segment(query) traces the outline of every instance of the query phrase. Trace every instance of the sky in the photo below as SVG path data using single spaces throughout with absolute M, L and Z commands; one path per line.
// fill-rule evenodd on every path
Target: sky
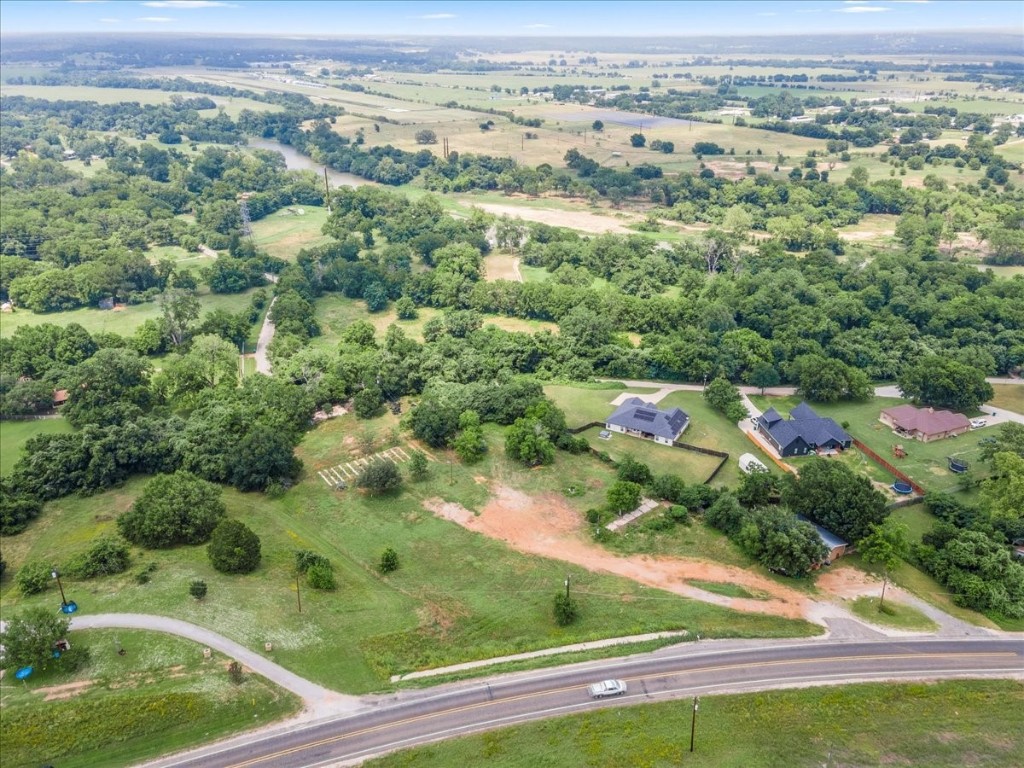
M 482 1 L 462 0 L 347 1 L 201 0 L 0 0 L 0 33 L 93 32 L 136 32 L 334 36 L 367 35 L 384 36 L 435 35 L 564 37 L 569 36 L 654 36 L 807 34 L 849 32 L 953 31 L 971 29 L 1024 30 L 1024 0 L 771 0 L 699 1 L 611 0 Z

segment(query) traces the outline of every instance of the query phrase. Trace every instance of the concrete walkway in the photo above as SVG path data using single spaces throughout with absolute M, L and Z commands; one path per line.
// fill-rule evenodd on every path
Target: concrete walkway
M 685 638 L 689 633 L 684 630 L 653 633 L 586 642 L 511 655 L 469 662 L 438 668 L 391 676 L 390 681 L 395 682 L 436 676 L 508 662 L 603 648 L 669 638 Z
M 640 505 L 630 513 L 621 517 L 609 523 L 606 527 L 609 531 L 615 531 L 631 523 L 648 512 L 660 506 L 658 502 L 648 498 L 643 498 Z
M 303 700 L 307 712 L 313 717 L 317 717 L 360 710 L 365 708 L 358 697 L 338 693 L 311 682 L 285 669 L 277 664 L 233 641 L 205 628 L 183 621 L 167 617 L 142 614 L 98 614 L 76 616 L 72 619 L 71 630 L 110 628 L 135 629 L 162 632 L 186 638 L 218 651 L 242 663 L 245 667 L 298 696 Z

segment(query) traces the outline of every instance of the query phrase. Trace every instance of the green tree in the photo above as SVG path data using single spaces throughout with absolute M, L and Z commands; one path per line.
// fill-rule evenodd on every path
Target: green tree
M 334 591 L 337 587 L 337 583 L 332 564 L 325 558 L 310 566 L 306 572 L 307 582 L 311 588 L 326 591 Z
M 219 487 L 188 472 L 180 471 L 173 474 L 160 474 L 149 481 L 131 508 L 117 519 L 118 530 L 128 541 L 150 548 L 164 548 L 179 544 L 199 544 L 208 539 L 226 511 Z
M 742 474 L 740 486 L 736 491 L 736 497 L 742 505 L 748 508 L 762 507 L 778 503 L 781 493 L 781 485 L 777 476 L 769 472 L 759 471 L 751 471 L 750 474 Z
M 75 367 L 68 375 L 68 385 L 69 397 L 62 414 L 75 426 L 118 424 L 134 421 L 151 405 L 152 397 L 149 387 L 149 379 L 152 368 L 149 362 L 130 350 L 107 348 L 98 351 L 94 356 Z
M 453 442 L 453 449 L 463 462 L 470 464 L 474 463 L 482 459 L 488 449 L 484 438 L 479 415 L 475 410 L 467 410 L 461 414 L 459 420 L 460 432 Z
M 393 572 L 399 568 L 400 563 L 398 553 L 393 548 L 389 547 L 382 552 L 379 564 L 379 571 L 384 574 Z
M 984 371 L 949 358 L 937 355 L 929 355 L 906 367 L 898 379 L 899 388 L 903 395 L 917 403 L 960 411 L 974 410 L 981 404 L 992 399 L 994 395 L 991 385 L 986 382 Z
M 241 491 L 265 490 L 273 483 L 295 479 L 301 470 L 301 461 L 295 456 L 291 437 L 287 433 L 267 425 L 257 423 L 228 450 L 228 480 Z
M 757 365 L 751 370 L 749 378 L 749 383 L 753 386 L 760 388 L 762 397 L 766 388 L 778 386 L 781 380 L 778 371 L 769 363 L 764 362 Z
M 555 446 L 550 437 L 550 432 L 539 418 L 523 416 L 515 421 L 506 433 L 505 447 L 506 453 L 509 457 L 531 467 L 552 463 L 554 459 Z
M 198 601 L 204 599 L 208 591 L 208 587 L 205 581 L 198 579 L 194 579 L 190 582 L 189 589 L 189 594 Z
M 599 120 L 595 120 L 592 124 L 592 130 L 596 132 L 600 132 L 604 130 L 604 125 L 603 121 Z
M 558 626 L 566 626 L 570 625 L 576 621 L 579 615 L 578 603 L 570 596 L 563 592 L 558 592 L 555 597 L 553 609 L 555 621 Z
M 878 610 L 883 611 L 885 590 L 892 573 L 909 554 L 909 527 L 891 518 L 880 524 L 871 524 L 870 533 L 859 541 L 857 548 L 864 560 L 869 563 L 881 565 L 883 570 L 883 586 Z
M 797 519 L 792 513 L 776 507 L 761 510 L 756 514 L 748 514 L 736 536 L 736 542 L 744 551 L 770 570 L 782 572 L 793 578 L 803 577 L 827 556 L 827 550 L 811 524 Z
M 808 518 L 850 542 L 855 544 L 870 533 L 870 525 L 882 523 L 889 514 L 885 497 L 873 487 L 869 479 L 851 469 L 845 464 L 816 456 L 802 463 L 799 477 L 787 476 L 783 489 L 782 500 L 792 511 Z
M 999 426 L 998 432 L 995 437 L 991 438 L 991 442 L 985 442 L 982 451 L 983 460 L 992 461 L 996 453 L 1011 453 L 1024 459 L 1024 424 L 1013 422 L 1007 422 Z
M 353 398 L 354 411 L 359 418 L 366 419 L 371 419 L 378 415 L 383 405 L 383 396 L 381 390 L 375 386 L 368 386 L 360 390 Z
M 645 146 L 646 142 L 646 137 L 641 133 L 635 133 L 630 136 L 630 140 L 631 146 L 637 148 L 641 148 Z
M 982 484 L 981 496 L 985 508 L 992 517 L 1012 521 L 1024 521 L 1024 457 L 1008 451 L 994 454 L 992 461 L 994 475 Z
M 213 531 L 207 549 L 207 553 L 212 566 L 220 572 L 230 574 L 251 572 L 257 568 L 261 559 L 261 545 L 258 536 L 242 522 L 237 520 L 222 520 Z
M 171 288 L 164 291 L 159 299 L 165 330 L 173 345 L 178 347 L 188 339 L 191 324 L 198 319 L 200 312 L 200 305 L 193 291 L 180 288 Z
M 642 496 L 642 487 L 634 482 L 618 480 L 607 490 L 606 499 L 609 509 L 619 515 L 630 512 L 639 506 Z
M 417 319 L 418 313 L 414 301 L 406 295 L 395 301 L 395 309 L 398 319 L 403 320 L 408 320 Z
M 131 561 L 129 548 L 124 541 L 117 537 L 105 536 L 95 541 L 87 551 L 74 558 L 64 567 L 63 572 L 76 578 L 85 579 L 121 573 L 128 569 Z
M 626 454 L 619 463 L 617 469 L 617 479 L 632 482 L 644 486 L 652 482 L 653 476 L 649 466 L 637 460 L 632 455 Z
M 437 141 L 437 137 L 435 131 L 428 129 L 423 129 L 416 132 L 415 139 L 418 144 L 435 144 Z
M 29 608 L 17 615 L 6 619 L 4 629 L 0 637 L 0 643 L 4 648 L 3 666 L 7 669 L 14 669 L 29 666 L 41 671 L 54 663 L 53 653 L 56 642 L 67 637 L 70 627 L 70 619 L 61 613 L 39 606 Z
M 397 466 L 394 462 L 381 458 L 376 458 L 367 465 L 360 474 L 356 481 L 357 487 L 367 490 L 371 496 L 382 493 L 387 493 L 401 487 L 402 478 Z
M 748 417 L 748 412 L 743 403 L 738 389 L 726 379 L 721 377 L 715 379 L 707 385 L 703 394 L 704 398 L 711 407 L 725 415 L 731 421 L 738 422 Z
M 412 451 L 410 457 L 410 461 L 408 466 L 411 479 L 415 481 L 423 481 L 428 475 L 429 470 L 428 465 L 428 461 L 425 454 L 421 451 Z

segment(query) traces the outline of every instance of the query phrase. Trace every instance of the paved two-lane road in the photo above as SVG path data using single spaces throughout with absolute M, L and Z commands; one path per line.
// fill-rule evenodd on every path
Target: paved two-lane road
M 404 693 L 371 709 L 229 746 L 201 749 L 185 757 L 164 759 L 153 764 L 166 768 L 290 768 L 350 764 L 383 752 L 531 720 L 576 713 L 602 705 L 645 703 L 683 696 L 871 680 L 936 679 L 991 676 L 1024 679 L 1024 639 L 995 637 L 948 640 L 891 640 L 861 643 L 813 642 L 768 645 L 759 648 L 719 649 L 694 644 L 667 654 L 651 654 L 631 659 L 608 660 L 505 678 L 491 682 L 480 681 L 424 692 Z M 586 696 L 585 685 L 609 677 L 627 680 L 629 694 L 612 702 L 593 702 Z

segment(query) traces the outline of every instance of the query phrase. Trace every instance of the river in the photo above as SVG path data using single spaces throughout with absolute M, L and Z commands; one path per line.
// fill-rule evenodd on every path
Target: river
M 274 140 L 259 138 L 250 138 L 248 146 L 259 149 L 273 151 L 283 154 L 288 170 L 312 170 L 322 177 L 324 170 L 323 166 L 317 164 L 308 157 L 299 153 L 292 147 Z M 327 168 L 327 174 L 332 186 L 344 186 L 355 187 L 376 183 L 353 174 L 340 172 Z

